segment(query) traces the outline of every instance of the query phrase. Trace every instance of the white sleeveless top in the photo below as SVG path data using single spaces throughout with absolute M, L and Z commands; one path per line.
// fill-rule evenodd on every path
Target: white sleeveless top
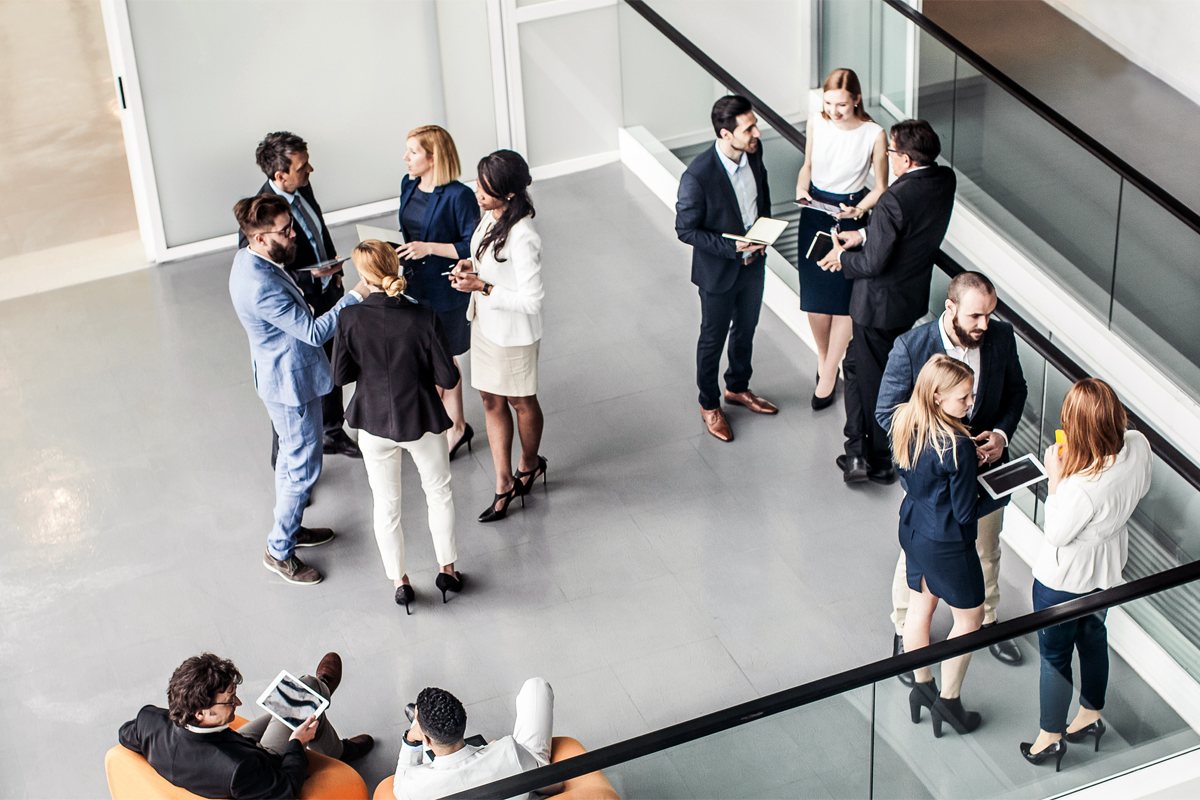
M 831 122 L 818 114 L 813 120 L 813 141 L 808 143 L 812 151 L 810 186 L 834 194 L 851 194 L 864 188 L 871 165 L 871 157 L 875 141 L 883 128 L 875 122 L 865 122 L 854 130 L 846 131 L 836 128 Z

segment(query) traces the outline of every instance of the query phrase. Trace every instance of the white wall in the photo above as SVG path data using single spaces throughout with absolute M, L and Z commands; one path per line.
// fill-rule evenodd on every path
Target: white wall
M 1130 60 L 1153 74 L 1195 102 L 1200 104 L 1200 57 L 1197 53 L 1197 33 L 1200 29 L 1200 3 L 1195 0 L 1046 0 L 1049 4 L 1079 24 Z
M 497 149 L 497 132 L 495 122 L 495 98 L 492 81 L 492 69 L 486 0 L 436 0 L 437 20 L 442 81 L 444 92 L 445 126 L 454 138 L 462 164 L 464 181 L 474 180 L 476 165 L 481 158 Z

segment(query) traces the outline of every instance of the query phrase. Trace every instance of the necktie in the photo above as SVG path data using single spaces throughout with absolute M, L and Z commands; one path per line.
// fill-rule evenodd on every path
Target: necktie
M 323 261 L 327 260 L 327 256 L 320 230 L 315 221 L 307 212 L 304 205 L 301 201 L 299 193 L 293 196 L 292 206 L 297 215 L 303 219 L 317 253 L 318 261 Z

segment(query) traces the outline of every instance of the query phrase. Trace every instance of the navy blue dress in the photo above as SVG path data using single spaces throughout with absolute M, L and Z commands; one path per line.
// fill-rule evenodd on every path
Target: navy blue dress
M 801 210 L 799 223 L 797 264 L 800 282 L 800 306 L 802 311 L 839 316 L 848 316 L 853 282 L 840 271 L 827 272 L 819 267 L 816 262 L 807 258 L 806 254 L 816 234 L 821 231 L 828 233 L 833 225 L 839 223 L 837 219 L 821 211 L 809 207 Z M 869 191 L 865 188 L 848 195 L 833 194 L 810 186 L 809 193 L 814 200 L 836 206 L 840 203 L 850 206 L 856 205 Z M 840 231 L 859 230 L 867 225 L 869 212 L 859 220 L 847 219 L 840 220 Z
M 906 494 L 900 510 L 899 541 L 906 554 L 908 586 L 915 591 L 920 591 L 922 576 L 931 593 L 954 608 L 968 609 L 980 606 L 985 598 L 984 580 L 976 548 L 977 519 L 1008 504 L 1008 498 L 992 500 L 977 482 L 977 460 L 975 442 L 960 433 L 956 436 L 954 450 L 940 455 L 931 447 L 926 447 L 910 470 L 901 470 L 905 481 Z

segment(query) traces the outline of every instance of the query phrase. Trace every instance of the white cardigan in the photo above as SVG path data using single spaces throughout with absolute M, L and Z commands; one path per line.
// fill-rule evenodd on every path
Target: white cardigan
M 540 269 L 541 240 L 528 216 L 515 223 L 500 254 L 506 260 L 496 261 L 494 246 L 490 246 L 481 259 L 474 257 L 480 242 L 496 221 L 491 212 L 485 212 L 471 239 L 472 264 L 480 279 L 494 287 L 486 298 L 481 292 L 472 292 L 466 317 L 480 327 L 480 332 L 494 344 L 504 347 L 527 346 L 541 339 L 543 331 L 541 308 L 544 292 Z
M 1049 496 L 1045 505 L 1045 538 L 1033 568 L 1033 576 L 1049 589 L 1077 594 L 1110 588 L 1123 582 L 1122 570 L 1127 560 L 1128 544 L 1127 522 L 1140 500 L 1149 490 L 1153 466 L 1151 449 L 1145 437 L 1137 431 L 1126 431 L 1124 445 L 1111 464 L 1098 474 L 1089 476 L 1071 475 L 1060 482 L 1054 495 Z

